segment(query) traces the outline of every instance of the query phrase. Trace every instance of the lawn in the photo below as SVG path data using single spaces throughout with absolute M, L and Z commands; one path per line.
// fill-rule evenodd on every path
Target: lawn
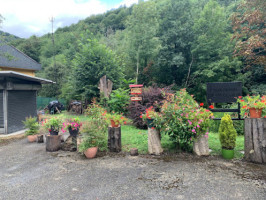
M 135 127 L 131 125 L 124 125 L 126 126 L 122 126 L 122 150 L 125 151 L 129 151 L 131 147 L 132 148 L 138 148 L 140 154 L 146 154 L 148 151 L 148 145 L 147 130 L 142 130 Z M 221 155 L 221 147 L 219 139 L 219 134 L 217 133 L 212 132 L 210 133 L 209 134 L 209 147 L 212 151 L 211 150 L 211 155 Z M 239 151 L 244 151 L 244 136 L 237 136 L 235 152 L 235 158 L 239 159 L 243 158 L 243 154 Z M 175 152 L 177 151 L 175 145 L 170 141 L 169 136 L 163 134 L 162 138 L 161 143 L 164 150 L 169 150 L 167 151 Z M 72 118 L 77 117 L 76 115 L 72 115 L 65 113 L 61 114 L 57 116 L 61 116 L 64 118 Z M 77 116 L 79 117 L 81 121 L 85 121 L 89 119 L 89 117 L 82 115 L 81 116 Z

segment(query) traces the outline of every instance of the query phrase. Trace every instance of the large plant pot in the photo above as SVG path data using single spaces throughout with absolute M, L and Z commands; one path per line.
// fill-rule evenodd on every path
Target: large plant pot
M 228 159 L 229 160 L 234 158 L 234 149 L 231 150 L 225 149 L 222 148 L 222 155 L 224 159 Z
M 37 140 L 37 135 L 29 135 L 27 136 L 28 142 L 33 143 L 31 142 L 36 142 Z
M 209 154 L 209 149 L 208 138 L 203 135 L 201 135 L 197 137 L 193 143 L 193 151 L 196 155 L 201 156 L 208 156 Z
M 61 147 L 61 135 L 47 135 L 46 138 L 46 151 L 51 152 L 58 151 Z
M 147 119 L 147 124 L 149 129 L 150 128 L 154 127 L 153 123 L 154 119 Z
M 59 131 L 57 131 L 52 128 L 49 130 L 50 135 L 58 135 Z
M 74 137 L 78 137 L 77 136 L 79 132 L 79 128 L 73 130 L 72 128 L 68 128 L 70 135 L 70 136 Z
M 111 127 L 119 127 L 120 126 L 119 122 L 113 120 L 109 120 L 111 121 Z
M 85 151 L 84 152 L 85 156 L 89 159 L 91 159 L 95 157 L 97 153 L 98 149 L 98 147 L 92 147 L 90 148 L 89 148 Z
M 250 118 L 261 118 L 262 112 L 262 107 L 261 109 L 251 108 L 249 110 L 250 114 Z

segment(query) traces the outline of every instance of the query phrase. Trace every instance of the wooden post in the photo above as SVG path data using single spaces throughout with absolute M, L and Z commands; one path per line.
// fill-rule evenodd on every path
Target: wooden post
M 58 151 L 60 149 L 61 145 L 61 136 L 59 135 L 47 135 L 46 138 L 46 151 L 52 152 L 54 151 Z
M 43 135 L 37 135 L 37 143 L 43 143 L 44 142 Z
M 264 118 L 253 118 L 255 119 L 250 118 L 246 118 L 245 121 L 245 159 L 252 162 L 261 163 L 266 163 L 266 119 Z
M 160 155 L 163 151 L 162 146 L 161 148 L 160 134 L 159 130 L 150 128 L 148 128 L 148 150 L 150 154 Z
M 121 126 L 117 127 L 108 127 L 108 148 L 110 152 L 120 152 L 121 150 Z

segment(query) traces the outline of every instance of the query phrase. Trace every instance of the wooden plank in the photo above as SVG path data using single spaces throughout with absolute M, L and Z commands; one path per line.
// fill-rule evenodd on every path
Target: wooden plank
M 131 101 L 142 101 L 142 97 L 131 97 Z
M 110 152 L 120 152 L 121 150 L 121 126 L 117 127 L 108 127 L 108 148 Z

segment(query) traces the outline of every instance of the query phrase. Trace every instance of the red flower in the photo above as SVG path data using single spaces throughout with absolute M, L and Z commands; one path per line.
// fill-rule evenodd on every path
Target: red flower
M 215 107 L 212 105 L 210 105 L 209 108 L 212 109 Z
M 245 109 L 247 106 L 245 105 L 241 108 Z
M 154 130 L 155 128 L 154 127 L 150 128 Z
M 244 102 L 243 98 L 242 100 L 239 101 Z
M 124 125 L 126 125 L 126 121 L 124 121 Z
M 200 106 L 203 106 L 204 104 L 205 103 L 200 103 Z
M 142 118 L 142 115 L 139 117 Z
M 243 96 L 238 96 L 239 99 L 243 98 L 241 97 Z

